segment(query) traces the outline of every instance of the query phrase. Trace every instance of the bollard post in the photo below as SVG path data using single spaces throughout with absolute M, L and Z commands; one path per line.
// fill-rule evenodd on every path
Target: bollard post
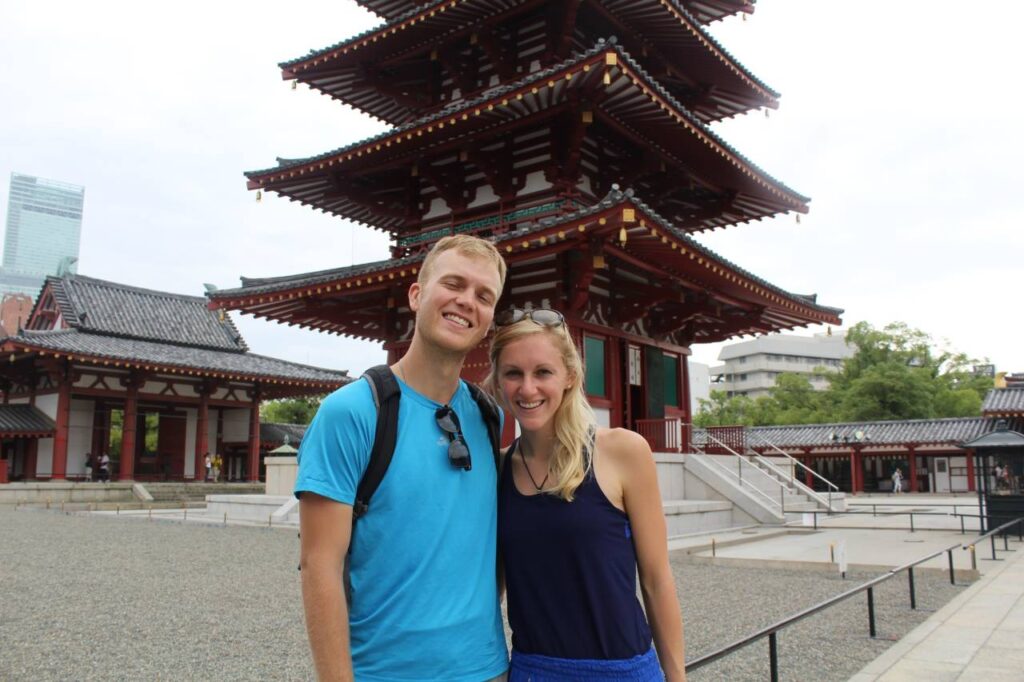
M 151 521 L 152 521 L 152 507 L 149 507 L 148 510 L 148 520 Z
M 223 525 L 226 526 L 227 524 L 227 512 L 225 512 L 223 516 Z
M 908 570 L 909 591 L 910 597 L 910 604 L 912 610 L 916 610 L 916 596 L 914 578 L 914 568 L 911 566 Z
M 778 664 L 777 641 L 777 633 L 772 631 L 769 635 L 770 676 L 771 682 L 778 682 Z
M 1008 545 L 1008 536 L 1006 532 L 1004 530 L 1003 534 L 1004 544 L 1004 551 L 1010 551 Z
M 954 567 L 952 549 L 947 550 L 949 570 L 950 584 L 955 586 L 955 574 Z
M 912 511 L 909 515 L 910 519 L 910 531 L 911 533 L 915 532 L 914 521 L 914 515 Z
M 874 602 L 873 587 L 869 587 L 867 590 L 867 598 L 869 622 L 869 632 L 871 638 L 876 638 L 876 632 Z
M 716 539 L 714 537 L 711 539 L 711 543 L 712 557 L 716 557 Z
M 969 549 L 971 556 L 971 564 L 972 570 L 977 571 L 977 565 L 976 550 L 975 545 L 969 545 Z
M 187 516 L 188 508 L 186 505 L 183 509 L 183 521 L 187 521 Z
M 996 552 L 995 539 L 994 535 L 990 536 L 991 545 L 992 559 L 993 561 L 997 560 Z
M 268 528 L 272 528 L 272 526 L 273 514 L 269 514 L 271 515 L 268 515 Z
M 116 505 L 116 516 L 119 516 L 120 512 L 120 504 Z
M 818 512 L 814 510 L 813 515 L 813 524 L 814 530 L 818 530 Z
M 830 563 L 834 564 L 835 562 L 834 543 L 830 543 L 829 546 Z
M 961 534 L 964 535 L 965 533 L 964 516 L 960 515 Z

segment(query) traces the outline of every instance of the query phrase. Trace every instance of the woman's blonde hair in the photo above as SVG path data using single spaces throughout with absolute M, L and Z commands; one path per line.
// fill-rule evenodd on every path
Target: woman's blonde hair
M 545 334 L 552 342 L 564 362 L 571 382 L 554 416 L 555 447 L 549 465 L 554 484 L 547 489 L 567 501 L 572 501 L 575 492 L 586 476 L 593 456 L 585 456 L 585 450 L 592 454 L 597 423 L 595 415 L 585 396 L 584 387 L 584 366 L 577 347 L 564 324 L 552 327 L 542 326 L 529 319 L 524 319 L 517 323 L 498 328 L 490 344 L 490 372 L 481 385 L 507 409 L 501 389 L 498 365 L 502 351 L 512 342 L 534 334 Z

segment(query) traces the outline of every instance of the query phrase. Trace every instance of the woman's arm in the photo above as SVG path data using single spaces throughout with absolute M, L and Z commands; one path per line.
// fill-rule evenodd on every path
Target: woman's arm
M 670 682 L 685 681 L 685 646 L 682 619 L 672 571 L 668 559 L 667 534 L 654 459 L 646 440 L 631 431 L 616 429 L 608 433 L 610 442 L 604 452 L 612 454 L 616 462 L 622 486 L 624 505 L 632 530 L 645 609 L 651 626 L 656 650 L 666 678 Z

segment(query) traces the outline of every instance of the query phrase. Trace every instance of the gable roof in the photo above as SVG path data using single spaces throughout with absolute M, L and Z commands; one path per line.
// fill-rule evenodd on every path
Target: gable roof
M 48 277 L 43 290 L 50 289 L 65 324 L 73 329 L 90 333 L 227 351 L 244 352 L 247 347 L 238 330 L 227 316 L 221 319 L 217 312 L 209 310 L 204 297 L 182 295 L 135 287 L 70 273 L 59 277 Z M 33 318 L 44 296 L 40 296 L 32 313 Z

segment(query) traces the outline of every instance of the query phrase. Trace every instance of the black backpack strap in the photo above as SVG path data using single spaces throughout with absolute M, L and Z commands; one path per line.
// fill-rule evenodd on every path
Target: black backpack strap
M 380 365 L 368 369 L 363 376 L 369 384 L 377 412 L 376 430 L 367 468 L 358 486 L 353 511 L 353 521 L 366 514 L 371 499 L 384 477 L 391 462 L 397 440 L 399 405 L 401 390 L 393 373 L 387 365 Z
M 496 470 L 500 476 L 501 421 L 501 409 L 493 398 L 473 383 L 466 381 L 471 395 L 478 406 L 483 417 L 491 443 Z

